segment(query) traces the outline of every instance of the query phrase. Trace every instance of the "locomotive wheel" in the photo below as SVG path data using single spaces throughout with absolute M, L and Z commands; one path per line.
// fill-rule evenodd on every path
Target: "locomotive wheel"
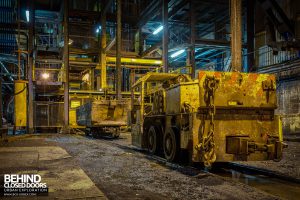
M 168 161 L 175 161 L 178 156 L 178 146 L 179 144 L 177 142 L 175 133 L 173 129 L 172 128 L 168 128 L 165 133 L 164 136 L 163 145 L 164 149 L 164 153 L 165 157 Z
M 115 128 L 114 132 L 113 133 L 113 138 L 116 138 L 114 139 L 119 138 L 120 134 L 120 128 Z
M 85 130 L 85 136 L 89 136 L 90 134 L 90 130 L 91 129 L 87 128 Z
M 157 151 L 157 137 L 158 131 L 156 127 L 155 126 L 151 126 L 148 132 L 148 150 L 151 154 L 155 154 Z
M 98 132 L 97 128 L 90 128 L 90 131 L 93 138 L 98 138 Z

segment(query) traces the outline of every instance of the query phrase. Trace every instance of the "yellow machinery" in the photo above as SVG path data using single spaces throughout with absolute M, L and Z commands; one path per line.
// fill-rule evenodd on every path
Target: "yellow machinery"
M 15 95 L 14 98 L 14 111 L 15 117 L 14 115 L 15 122 L 15 126 L 18 127 L 26 127 L 27 125 L 27 81 L 17 80 L 14 83 L 15 88 L 14 91 Z
M 104 100 L 94 100 L 85 104 L 77 108 L 76 112 L 77 120 L 77 124 L 81 126 L 86 126 L 86 134 L 90 133 L 94 136 L 111 136 L 115 138 L 119 137 L 120 133 L 120 128 L 127 125 L 127 113 L 129 110 L 129 104 L 127 100 L 102 99 Z
M 149 73 L 137 81 L 132 87 L 132 108 L 131 117 L 132 139 L 133 145 L 146 149 L 153 154 L 163 150 L 166 160 L 173 161 L 183 155 L 192 162 L 203 162 L 205 166 L 210 166 L 214 161 L 221 162 L 240 160 L 281 160 L 283 144 L 282 142 L 281 121 L 279 116 L 273 114 L 277 106 L 276 97 L 276 82 L 275 75 L 232 72 L 218 72 L 200 71 L 197 80 L 192 80 L 186 75 L 158 73 Z M 140 95 L 134 95 L 137 91 Z

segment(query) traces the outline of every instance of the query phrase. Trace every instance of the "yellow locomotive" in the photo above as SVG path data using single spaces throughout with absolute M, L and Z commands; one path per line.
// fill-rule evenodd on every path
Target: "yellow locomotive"
M 274 75 L 266 74 L 231 72 L 218 72 L 200 71 L 196 80 L 192 80 L 186 75 L 162 73 L 148 73 L 137 81 L 132 87 L 132 105 L 131 116 L 132 144 L 143 149 L 147 149 L 152 154 L 162 150 L 167 161 L 174 161 L 182 155 L 188 156 L 190 162 L 203 162 L 206 167 L 215 162 L 224 162 L 242 160 L 281 160 L 283 144 L 281 122 L 280 117 L 274 114 L 277 105 L 276 92 L 276 81 Z

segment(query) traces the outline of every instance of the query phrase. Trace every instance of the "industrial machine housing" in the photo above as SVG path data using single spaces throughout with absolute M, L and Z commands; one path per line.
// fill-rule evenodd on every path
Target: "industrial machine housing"
M 92 134 L 94 136 L 108 136 L 116 138 L 120 136 L 120 130 L 123 125 L 124 128 L 127 124 L 127 114 L 129 110 L 129 106 L 128 100 L 103 99 L 101 100 L 93 100 L 81 106 L 76 109 L 77 123 L 78 125 L 86 127 L 86 135 Z
M 198 80 L 192 80 L 186 75 L 159 73 L 148 73 L 137 81 L 132 87 L 132 107 L 131 116 L 132 142 L 135 146 L 146 149 L 153 154 L 163 151 L 166 159 L 172 161 L 183 159 L 182 155 L 188 156 L 190 162 L 203 162 L 205 166 L 210 166 L 214 161 L 221 162 L 240 160 L 281 160 L 283 144 L 280 116 L 275 115 L 274 112 L 277 107 L 276 90 L 276 81 L 274 75 L 236 72 L 221 72 L 199 71 Z

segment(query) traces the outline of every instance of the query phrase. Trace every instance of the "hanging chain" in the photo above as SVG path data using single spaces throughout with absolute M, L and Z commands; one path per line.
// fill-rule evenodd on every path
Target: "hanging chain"
M 202 137 L 202 146 L 204 162 L 205 167 L 210 167 L 212 163 L 214 163 L 216 159 L 215 149 L 214 136 L 215 125 L 214 122 L 214 117 L 216 113 L 216 110 L 214 102 L 215 98 L 215 92 L 217 88 L 219 82 L 218 78 L 217 80 L 214 76 L 207 76 L 204 82 L 204 86 L 205 92 L 204 99 L 208 108 L 209 122 L 209 129 L 207 135 Z

